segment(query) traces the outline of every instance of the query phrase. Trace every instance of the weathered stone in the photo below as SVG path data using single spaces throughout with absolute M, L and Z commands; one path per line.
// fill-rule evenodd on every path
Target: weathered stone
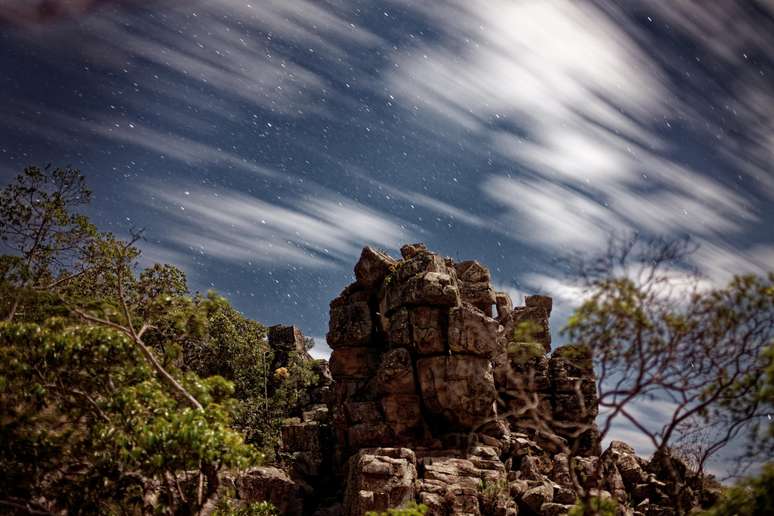
M 461 262 L 455 265 L 456 274 L 459 281 L 462 301 L 470 303 L 478 308 L 488 315 L 492 315 L 491 310 L 496 301 L 496 295 L 494 290 L 491 285 L 491 277 L 489 271 L 477 261 L 473 260 Z
M 411 321 L 413 341 L 413 348 L 417 353 L 425 355 L 443 353 L 446 349 L 446 312 L 442 309 L 424 306 L 420 306 L 412 309 L 411 314 Z
M 268 340 L 269 344 L 272 349 L 280 349 L 288 351 L 295 351 L 301 353 L 305 353 L 305 339 L 300 329 L 295 326 L 275 325 L 268 328 Z
M 246 471 L 234 480 L 237 498 L 246 503 L 266 501 L 271 502 L 281 514 L 294 515 L 301 515 L 303 511 L 303 491 L 300 485 L 290 479 L 285 472 L 275 467 L 255 467 Z
M 584 489 L 609 496 L 611 491 L 620 502 L 638 504 L 635 514 L 648 514 L 672 505 L 663 457 L 648 464 L 623 443 L 613 443 L 600 459 L 598 431 L 594 422 L 598 410 L 592 358 L 587 348 L 565 345 L 546 357 L 551 342 L 548 324 L 553 302 L 546 296 L 528 296 L 524 306 L 514 308 L 507 294 L 492 292 L 489 272 L 475 261 L 458 263 L 429 252 L 422 244 L 405 247 L 398 263 L 376 251 L 365 249 L 356 268 L 357 282 L 347 287 L 331 304 L 331 372 L 336 381 L 328 387 L 331 415 L 305 409 L 303 420 L 291 421 L 283 431 L 283 449 L 290 452 L 296 477 L 338 485 L 348 473 L 345 485 L 347 515 L 397 506 L 412 499 L 429 505 L 431 515 L 472 514 L 515 515 L 517 501 L 524 514 L 565 514 L 576 498 L 566 453 L 567 446 L 574 447 L 575 474 Z M 404 483 L 405 475 L 393 469 L 393 460 L 405 460 L 385 452 L 359 463 L 369 447 L 402 446 L 414 448 L 421 460 L 420 477 Z M 696 506 L 701 488 L 680 463 L 676 467 L 686 487 L 683 507 Z M 536 431 L 529 418 L 544 415 L 559 423 L 556 436 Z M 330 456 L 320 463 L 317 448 L 324 449 L 332 433 L 335 440 Z M 528 409 L 524 395 L 537 398 L 538 407 Z M 320 471 L 319 464 L 333 464 L 330 476 Z M 497 319 L 491 318 L 491 303 L 497 303 Z M 507 482 L 505 497 L 494 491 Z M 630 508 L 620 503 L 621 514 L 632 514 Z M 327 431 L 315 436 L 314 425 Z M 596 467 L 600 460 L 602 474 L 597 478 Z
M 508 293 L 499 291 L 495 293 L 495 301 L 497 312 L 497 317 L 501 322 L 505 319 L 509 317 L 513 309 L 513 303 Z
M 404 448 L 377 448 L 361 450 L 350 459 L 348 468 L 349 472 L 344 499 L 344 515 L 349 516 L 362 516 L 368 511 L 385 511 L 389 508 L 399 507 L 415 499 L 416 491 L 416 459 L 412 450 Z
M 372 335 L 373 326 L 368 299 L 368 293 L 364 291 L 356 291 L 347 295 L 343 294 L 331 302 L 330 309 L 329 331 L 326 337 L 329 346 L 334 350 L 341 347 L 367 345 Z
M 615 465 L 622 478 L 627 490 L 633 489 L 636 485 L 645 483 L 647 479 L 647 474 L 641 466 L 637 459 L 634 449 L 626 443 L 619 441 L 612 441 L 607 450 L 602 455 L 600 459 L 607 463 L 611 463 Z
M 395 311 L 388 317 L 382 316 L 384 330 L 390 347 L 397 347 L 409 348 L 413 346 L 412 335 L 412 327 L 409 313 L 409 309 L 405 307 L 401 307 Z
M 379 357 L 378 352 L 370 348 L 362 347 L 345 347 L 332 350 L 330 362 L 330 369 L 334 378 L 338 379 L 343 377 L 350 378 L 368 378 L 372 376 L 378 364 Z
M 393 270 L 397 263 L 395 259 L 384 253 L 367 246 L 363 248 L 360 258 L 355 266 L 354 271 L 358 283 L 369 289 L 373 288 L 381 284 L 385 277 Z
M 384 422 L 371 422 L 351 425 L 346 431 L 348 445 L 351 450 L 357 450 L 362 448 L 378 446 L 384 443 L 393 442 L 393 434 L 389 426 Z
M 625 502 L 627 498 L 627 494 L 626 487 L 620 474 L 615 464 L 610 463 L 606 463 L 602 465 L 604 485 L 605 489 L 611 493 L 614 498 L 620 502 Z
M 559 453 L 554 456 L 554 461 L 553 470 L 550 477 L 559 485 L 565 488 L 572 489 L 573 485 L 572 478 L 569 466 L 569 462 L 567 454 L 563 453 Z
M 413 244 L 409 244 L 403 245 L 400 249 L 401 254 L 404 259 L 410 259 L 420 253 L 425 253 L 429 251 L 424 243 L 415 243 Z
M 544 482 L 539 485 L 529 488 L 524 494 L 521 499 L 521 502 L 532 510 L 539 513 L 543 504 L 551 502 L 554 494 L 553 487 L 548 482 Z
M 450 350 L 454 353 L 478 355 L 491 358 L 506 350 L 502 347 L 502 342 L 498 340 L 498 333 L 499 323 L 478 310 L 469 305 L 452 308 L 449 312 L 449 323 L 448 340 Z
M 373 401 L 366 401 L 360 402 L 354 401 L 350 401 L 343 404 L 347 418 L 351 424 L 362 423 L 372 423 L 382 421 L 382 414 L 377 403 Z
M 419 503 L 426 506 L 428 510 L 427 509 L 426 515 L 431 516 L 443 516 L 447 514 L 445 500 L 441 494 L 426 492 L 421 492 L 419 495 Z
M 550 316 L 552 309 L 552 298 L 548 296 L 538 295 L 529 295 L 525 297 L 525 306 L 530 307 L 541 308 L 545 313 L 547 318 Z
M 383 397 L 381 403 L 385 419 L 392 431 L 394 436 L 400 441 L 416 436 L 417 433 L 421 431 L 422 423 L 421 403 L 419 395 L 413 394 L 394 394 Z
M 416 306 L 420 305 L 441 306 L 457 306 L 461 303 L 457 282 L 453 276 L 442 272 L 425 272 L 414 276 L 403 282 L 397 281 L 385 282 L 380 303 L 380 313 L 389 315 L 396 309 L 402 306 Z
M 491 363 L 485 358 L 469 356 L 440 356 L 418 359 L 417 367 L 421 391 L 425 406 L 429 412 L 455 427 L 463 429 L 472 429 L 495 415 L 494 406 L 496 395 Z
M 544 503 L 540 508 L 539 516 L 560 516 L 568 514 L 571 509 L 573 508 L 573 504 L 565 504 L 553 502 Z
M 384 354 L 377 372 L 377 382 L 380 392 L 387 394 L 416 394 L 416 389 L 412 361 L 411 356 L 408 350 L 404 348 L 399 348 L 388 351 Z
M 431 272 L 452 275 L 456 282 L 456 275 L 453 269 L 449 268 L 442 257 L 436 254 L 423 251 L 398 263 L 389 280 L 384 283 L 396 283 L 401 284 L 418 275 Z
M 281 437 L 283 450 L 291 452 L 300 451 L 309 451 L 319 453 L 321 448 L 320 431 L 320 425 L 316 422 L 292 422 L 294 423 L 283 424 L 281 428 Z
M 554 485 L 554 494 L 553 501 L 556 503 L 568 505 L 572 505 L 576 503 L 577 495 L 572 489 L 558 485 Z
M 548 313 L 543 305 L 550 304 L 550 298 L 542 296 L 527 296 L 527 298 L 539 298 L 549 300 L 538 303 L 533 302 L 533 306 L 516 307 L 513 309 L 505 324 L 505 331 L 506 337 L 509 341 L 518 342 L 538 342 L 543 345 L 546 352 L 550 351 L 551 347 L 551 337 L 549 325 L 549 311 Z

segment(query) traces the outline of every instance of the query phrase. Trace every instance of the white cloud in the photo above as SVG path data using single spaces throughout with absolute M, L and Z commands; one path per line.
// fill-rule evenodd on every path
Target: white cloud
M 318 359 L 324 359 L 329 360 L 332 350 L 328 345 L 325 336 L 311 336 L 315 343 L 313 348 L 309 352 L 312 357 Z
M 180 248 L 226 261 L 244 263 L 251 262 L 277 266 L 289 264 L 313 267 L 330 267 L 339 262 L 354 260 L 364 245 L 369 244 L 392 249 L 411 238 L 409 229 L 398 220 L 348 199 L 318 188 L 313 197 L 302 197 L 287 200 L 284 204 L 274 204 L 233 190 L 193 189 L 187 191 L 182 187 L 174 189 L 166 185 L 147 185 L 142 188 L 142 199 L 148 206 L 159 209 L 157 201 L 161 201 L 166 216 L 170 222 L 164 238 Z
M 709 240 L 730 240 L 760 220 L 750 200 L 731 185 L 669 158 L 675 123 L 705 125 L 701 114 L 673 97 L 668 76 L 650 54 L 646 53 L 629 26 L 616 19 L 616 9 L 601 10 L 585 4 L 538 2 L 461 2 L 425 6 L 427 16 L 444 28 L 443 44 L 426 44 L 410 54 L 390 77 L 390 90 L 403 99 L 483 138 L 519 170 L 519 181 L 507 176 L 486 176 L 480 185 L 486 196 L 503 210 L 492 218 L 502 224 L 496 229 L 522 241 L 539 244 L 551 254 L 603 248 L 611 231 L 635 230 L 675 236 L 687 233 Z M 734 160 L 744 167 L 760 172 L 759 160 L 748 160 L 737 151 Z M 725 148 L 734 144 L 734 138 L 709 143 Z M 770 97 L 754 89 L 758 104 Z

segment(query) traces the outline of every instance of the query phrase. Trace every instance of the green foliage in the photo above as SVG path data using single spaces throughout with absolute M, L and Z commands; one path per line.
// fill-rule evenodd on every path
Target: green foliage
M 533 342 L 537 340 L 537 337 L 545 331 L 538 322 L 531 320 L 525 320 L 520 322 L 515 326 L 510 339 L 511 342 Z
M 535 358 L 541 357 L 545 355 L 545 349 L 542 344 L 535 342 L 512 342 L 508 344 L 508 355 L 512 362 L 519 364 L 525 364 Z
M 594 365 L 605 380 L 616 377 L 616 393 L 600 393 L 601 403 L 611 403 L 657 393 L 682 400 L 680 416 L 667 421 L 659 433 L 660 438 L 677 440 L 681 435 L 690 436 L 709 426 L 717 431 L 718 443 L 706 443 L 705 450 L 716 450 L 724 446 L 727 433 L 750 425 L 763 414 L 765 405 L 771 402 L 766 371 L 772 367 L 773 352 L 769 351 L 774 341 L 774 273 L 767 276 L 738 276 L 723 288 L 690 290 L 678 296 L 672 288 L 673 278 L 651 269 L 646 283 L 638 283 L 627 277 L 601 277 L 590 283 L 589 296 L 569 320 L 563 332 L 571 342 L 587 347 L 592 351 Z
M 219 375 L 233 382 L 235 389 L 234 395 L 238 402 L 233 405 L 233 427 L 244 433 L 246 440 L 260 448 L 269 458 L 273 458 L 279 445 L 281 423 L 284 418 L 300 415 L 301 408 L 306 402 L 308 388 L 317 382 L 318 378 L 312 369 L 312 364 L 294 352 L 290 352 L 287 357 L 279 357 L 276 351 L 270 348 L 266 340 L 267 329 L 258 322 L 248 319 L 222 298 L 211 293 L 206 299 L 200 299 L 198 303 L 205 314 L 203 322 L 204 327 L 199 337 L 186 340 L 183 352 L 185 366 L 201 376 Z M 276 374 L 279 367 L 282 361 L 281 374 Z
M 18 254 L 17 270 L 25 284 L 37 285 L 48 274 L 69 266 L 81 253 L 85 242 L 96 235 L 96 229 L 85 216 L 74 212 L 75 209 L 88 203 L 91 195 L 80 172 L 71 168 L 42 169 L 34 167 L 28 167 L 0 192 L 0 240 Z
M 760 516 L 774 514 L 774 462 L 765 465 L 758 476 L 747 478 L 731 488 L 726 489 L 716 504 L 710 509 L 701 513 L 706 516 Z
M 370 511 L 366 513 L 366 516 L 423 516 L 428 510 L 427 506 L 420 504 L 418 505 L 412 502 L 412 503 L 402 508 L 392 508 L 382 512 Z
M 57 507 L 65 507 L 76 512 L 95 513 L 108 512 L 114 504 L 137 505 L 149 488 L 148 479 L 159 479 L 164 500 L 174 500 L 178 496 L 169 479 L 182 479 L 189 471 L 201 471 L 208 476 L 222 467 L 244 467 L 261 459 L 254 449 L 244 443 L 241 435 L 228 427 L 231 384 L 218 377 L 202 380 L 190 373 L 184 380 L 187 388 L 196 394 L 205 406 L 204 412 L 182 407 L 163 386 L 126 336 L 111 329 L 97 326 L 73 325 L 63 320 L 53 320 L 45 325 L 0 323 L 0 448 L 0 467 L 8 474 L 0 490 L 0 498 L 30 500 L 46 495 Z
M 279 512 L 269 501 L 256 502 L 246 505 L 236 503 L 230 498 L 225 497 L 220 499 L 213 513 L 213 516 L 279 516 Z
M 482 506 L 481 510 L 483 514 L 495 514 L 498 506 L 506 504 L 510 499 L 510 492 L 507 478 L 500 478 L 496 480 L 489 480 L 482 476 L 478 489 L 480 502 Z
M 618 506 L 616 501 L 612 498 L 592 497 L 585 501 L 580 501 L 569 511 L 568 516 L 616 516 Z

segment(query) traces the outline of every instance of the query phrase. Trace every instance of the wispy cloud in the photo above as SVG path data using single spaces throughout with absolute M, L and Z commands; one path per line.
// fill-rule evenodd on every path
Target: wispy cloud
M 370 244 L 385 248 L 395 248 L 412 237 L 410 229 L 399 220 L 341 196 L 319 189 L 313 195 L 287 199 L 282 204 L 269 202 L 235 191 L 196 188 L 189 191 L 164 185 L 146 185 L 142 190 L 142 197 L 147 206 L 163 211 L 169 223 L 165 238 L 171 245 L 226 262 L 259 263 L 268 266 L 298 265 L 315 268 L 337 266 L 355 259 L 363 245 Z

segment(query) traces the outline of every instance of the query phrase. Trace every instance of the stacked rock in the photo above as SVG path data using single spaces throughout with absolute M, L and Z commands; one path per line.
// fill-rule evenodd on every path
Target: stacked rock
M 600 456 L 595 420 L 599 406 L 590 350 L 573 344 L 552 351 L 549 324 L 553 301 L 547 296 L 526 296 L 525 306 L 514 307 L 507 293 L 494 291 L 489 271 L 475 260 L 458 263 L 428 251 L 422 243 L 403 246 L 400 260 L 366 246 L 355 268 L 356 281 L 331 302 L 328 342 L 333 350 L 330 363 L 333 384 L 327 407 L 316 406 L 283 428 L 284 451 L 292 456 L 296 480 L 307 488 L 305 512 L 317 507 L 317 516 L 356 516 L 416 502 L 429 506 L 429 515 L 566 515 L 576 502 L 580 484 L 587 493 L 614 498 L 631 514 L 667 514 L 670 488 L 666 470 L 677 470 L 690 481 L 684 466 L 668 456 L 644 462 L 624 443 L 615 442 Z M 272 333 L 295 349 L 301 340 L 293 329 Z M 687 481 L 686 508 L 696 504 L 702 486 Z M 321 509 L 323 500 L 337 501 Z

